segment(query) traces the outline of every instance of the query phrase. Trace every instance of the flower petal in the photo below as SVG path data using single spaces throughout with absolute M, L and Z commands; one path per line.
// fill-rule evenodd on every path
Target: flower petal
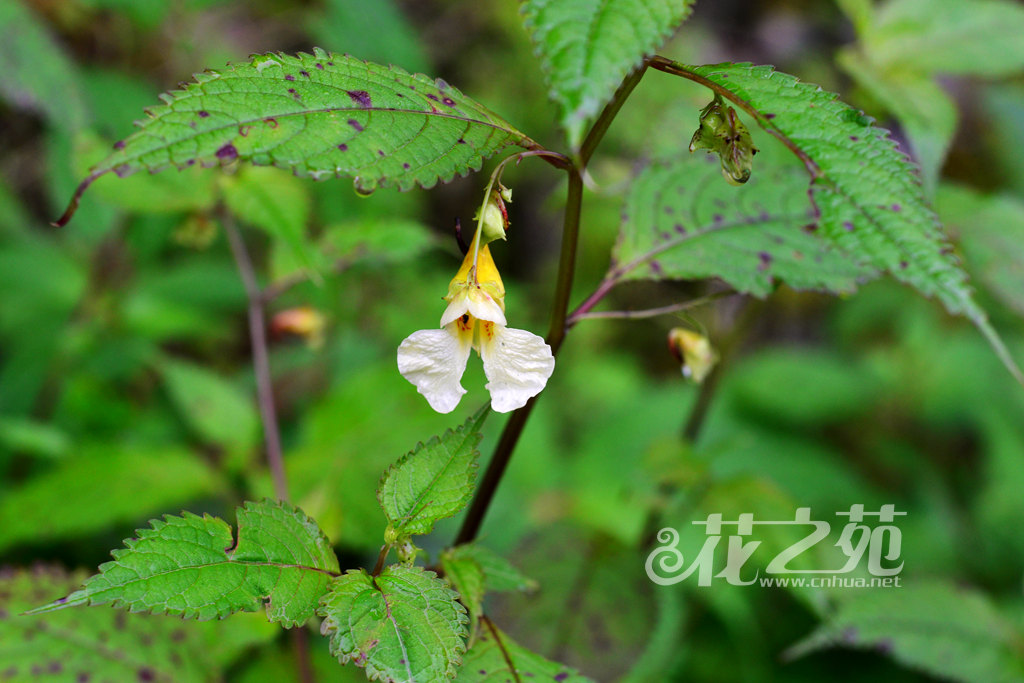
M 485 328 L 481 330 L 481 341 L 480 352 L 488 382 L 486 386 L 491 395 L 493 409 L 498 412 L 507 412 L 521 407 L 544 388 L 554 368 L 554 359 L 550 348 L 541 337 L 527 331 L 480 323 Z
M 458 335 L 453 327 L 442 329 L 417 331 L 405 339 L 398 348 L 397 361 L 400 373 L 417 388 L 434 410 L 440 413 L 449 413 L 457 406 L 466 390 L 460 385 L 471 348 L 471 339 L 464 335 Z
M 462 292 L 450 301 L 440 320 L 440 327 L 444 328 L 468 312 L 469 312 L 469 304 L 464 292 Z
M 478 285 L 472 290 L 470 290 L 468 298 L 468 313 L 478 320 L 491 322 L 501 326 L 507 325 L 505 316 L 500 304 L 489 294 Z

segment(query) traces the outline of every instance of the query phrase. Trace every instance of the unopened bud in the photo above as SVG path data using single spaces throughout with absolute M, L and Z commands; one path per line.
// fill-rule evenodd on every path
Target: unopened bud
M 718 361 L 718 355 L 705 335 L 683 328 L 674 328 L 669 332 L 668 339 L 669 349 L 680 364 L 683 376 L 697 383 L 702 383 Z
M 752 160 L 758 150 L 753 146 L 751 135 L 732 107 L 724 105 L 720 97 L 716 95 L 715 99 L 702 110 L 698 129 L 693 135 L 689 148 L 691 153 L 699 149 L 707 149 L 719 156 L 723 175 L 730 184 L 739 185 L 748 181 L 752 171 Z
M 506 202 L 511 202 L 511 190 L 498 183 L 496 187 L 492 188 L 490 195 L 484 209 L 481 238 L 481 245 L 500 239 L 506 239 L 506 232 L 509 226 Z M 474 219 L 479 220 L 480 216 L 479 211 Z
M 302 306 L 281 311 L 274 315 L 271 324 L 271 330 L 274 335 L 291 334 L 304 338 L 309 346 L 314 349 L 322 347 L 324 340 L 324 330 L 326 322 L 324 317 L 319 311 L 308 306 Z

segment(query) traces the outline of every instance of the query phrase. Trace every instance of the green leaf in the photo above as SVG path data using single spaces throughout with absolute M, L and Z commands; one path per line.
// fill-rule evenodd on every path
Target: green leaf
M 465 655 L 465 662 L 456 679 L 456 683 L 502 683 L 512 680 L 556 681 L 560 683 L 586 683 L 592 680 L 581 675 L 572 668 L 550 661 L 516 643 L 486 618 L 479 638 L 474 645 Z
M 391 565 L 375 578 L 362 570 L 349 572 L 335 581 L 330 593 L 325 596 L 318 612 L 324 619 L 320 632 L 330 637 L 331 650 L 344 665 L 350 661 L 366 669 L 368 678 L 404 682 L 441 680 L 453 677 L 465 651 L 466 616 L 453 591 L 433 573 L 418 567 Z
M 195 75 L 195 81 L 163 96 L 165 104 L 153 107 L 137 132 L 115 145 L 115 149 L 79 186 L 60 224 L 69 220 L 83 191 L 96 179 L 112 171 L 122 176 L 143 169 L 157 171 L 172 166 L 228 164 L 239 158 L 257 165 L 273 165 L 313 179 L 353 176 L 356 189 L 364 194 L 384 185 L 407 190 L 417 185 L 427 187 L 479 168 L 483 159 L 508 146 L 533 147 L 537 144 L 478 103 L 442 81 L 316 49 L 313 55 L 268 54 L 254 57 L 253 61 Z
M 858 282 L 873 275 L 872 269 L 863 267 L 808 229 L 815 221 L 805 193 L 806 176 L 795 168 L 757 168 L 747 185 L 738 188 L 723 181 L 717 164 L 711 156 L 700 160 L 686 155 L 669 162 L 650 165 L 635 179 L 626 202 L 619 240 L 616 247 L 614 275 L 626 279 L 692 279 L 719 277 L 741 292 L 764 296 L 771 292 L 776 281 L 783 281 L 795 288 L 845 292 L 853 292 Z
M 428 534 L 437 520 L 454 515 L 464 507 L 472 495 L 479 452 L 475 449 L 481 438 L 479 431 L 489 411 L 485 406 L 454 431 L 449 429 L 440 437 L 434 437 L 425 444 L 421 443 L 386 472 L 378 489 L 378 500 L 389 522 L 389 532 L 400 538 L 415 534 Z
M 872 28 L 863 37 L 865 50 L 878 64 L 901 65 L 929 73 L 967 74 L 993 77 L 1012 74 L 1024 67 L 1024 42 L 1020 38 L 1024 31 L 1024 10 L 1019 3 L 1002 0 L 891 0 L 878 8 Z
M 485 591 L 531 591 L 538 588 L 538 582 L 526 576 L 522 572 L 503 557 L 476 542 L 472 542 L 449 549 L 442 555 L 442 562 L 446 557 L 450 561 L 473 561 L 482 571 L 485 578 Z
M 312 267 L 312 258 L 306 239 L 306 227 L 311 207 L 311 201 L 306 185 L 292 175 L 275 168 L 242 168 L 237 174 L 223 176 L 221 184 L 226 205 L 240 220 L 259 227 L 288 246 L 299 263 L 306 267 Z
M 137 531 L 137 538 L 126 540 L 126 549 L 112 551 L 114 560 L 100 566 L 100 573 L 87 579 L 83 588 L 46 606 L 31 611 L 35 614 L 81 605 L 111 604 L 139 611 L 174 614 L 201 619 L 221 618 L 238 611 L 256 612 L 265 602 L 268 620 L 290 627 L 302 624 L 314 615 L 319 599 L 327 592 L 333 576 L 339 571 L 337 559 L 317 524 L 293 505 L 269 500 L 237 507 L 238 537 L 236 545 L 229 525 L 217 518 L 186 513 L 181 517 L 165 516 L 164 520 L 151 520 L 151 528 Z
M 65 539 L 102 530 L 114 524 L 133 523 L 168 507 L 221 492 L 223 485 L 216 473 L 199 457 L 179 448 L 144 449 L 138 446 L 131 448 L 105 444 L 101 447 L 77 447 L 74 455 L 64 458 L 59 464 L 0 497 L 0 550 L 19 543 Z
M 93 188 L 95 193 L 109 204 L 129 211 L 145 213 L 191 211 L 203 211 L 212 208 L 216 200 L 214 178 L 209 173 L 197 168 L 190 168 L 174 174 L 153 175 L 146 173 L 122 179 L 111 177 L 100 179 Z M 103 159 L 109 153 L 109 143 L 90 131 L 82 131 L 73 137 L 73 160 L 76 176 L 84 175 L 91 166 Z
M 483 613 L 483 600 L 486 592 L 484 571 L 478 562 L 470 557 L 457 555 L 450 549 L 441 554 L 441 563 L 445 577 L 451 584 L 458 594 L 461 601 L 468 611 L 470 627 L 470 643 L 474 642 L 478 620 Z
M 570 145 L 575 149 L 579 146 L 588 125 L 603 106 L 610 100 L 621 81 L 670 35 L 673 30 L 689 16 L 694 0 L 619 0 L 613 3 L 602 0 L 526 0 L 521 7 L 526 27 L 530 32 L 547 78 L 550 94 L 561 110 L 561 123 L 567 132 Z
M 66 574 L 63 570 L 38 566 L 31 570 L 0 570 L 0 667 L 4 680 L 24 681 L 42 679 L 59 683 L 76 683 L 82 681 L 152 681 L 163 683 L 199 683 L 214 680 L 248 646 L 268 640 L 279 630 L 261 619 L 254 623 L 242 618 L 226 622 L 192 623 L 141 614 L 128 615 L 116 610 L 72 610 L 41 616 L 19 616 L 22 612 L 48 595 L 68 591 L 80 584 L 82 576 Z
M 835 613 L 811 635 L 790 649 L 787 655 L 794 657 L 836 646 L 877 649 L 903 664 L 940 677 L 960 681 L 984 681 L 988 683 L 1008 683 L 1024 679 L 1024 660 L 1019 651 L 1020 633 L 1016 633 L 984 595 L 976 591 L 935 582 L 914 584 L 888 590 L 865 590 L 849 591 Z
M 203 440 L 222 446 L 234 455 L 242 455 L 256 444 L 259 430 L 259 419 L 252 399 L 232 383 L 201 366 L 165 358 L 159 364 L 170 397 L 188 424 Z
M 1024 385 L 1024 377 L 983 311 L 974 300 L 964 272 L 950 250 L 935 215 L 926 202 L 915 169 L 897 149 L 884 130 L 874 127 L 870 118 L 839 101 L 835 95 L 766 66 L 728 63 L 695 67 L 669 64 L 668 71 L 684 74 L 734 102 L 757 120 L 760 126 L 777 137 L 804 162 L 812 178 L 810 195 L 819 214 L 819 233 L 842 250 L 860 259 L 864 265 L 888 272 L 926 296 L 936 296 L 950 313 L 966 315 L 977 327 L 1018 382 Z
M 75 131 L 87 123 L 89 115 L 81 89 L 78 69 L 35 16 L 27 10 L 22 0 L 14 0 L 0 3 L 0 38 L 2 45 L 0 52 L 0 71 L 4 76 L 0 81 L 0 97 L 16 107 L 39 111 L 60 127 Z
M 896 116 L 904 130 L 915 158 L 921 169 L 923 179 L 928 193 L 932 195 L 955 132 L 958 118 L 956 105 L 932 77 L 900 67 L 882 67 L 854 51 L 844 50 L 838 54 L 837 61 L 861 86 Z
M 1019 314 L 1024 315 L 1024 269 L 1020 268 L 1024 260 L 1024 201 L 1009 195 L 984 195 L 960 186 L 947 185 L 941 187 L 936 199 L 938 212 L 956 234 L 970 271 L 1001 301 Z

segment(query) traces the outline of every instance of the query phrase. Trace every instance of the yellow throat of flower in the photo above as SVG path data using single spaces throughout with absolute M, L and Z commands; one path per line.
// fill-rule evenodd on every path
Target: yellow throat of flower
M 460 296 L 473 296 L 472 292 L 478 288 L 495 300 L 504 311 L 504 300 L 505 292 L 501 278 L 490 252 L 488 245 L 483 245 L 476 250 L 471 247 L 468 251 L 459 270 L 449 285 L 449 292 L 446 298 L 449 302 Z

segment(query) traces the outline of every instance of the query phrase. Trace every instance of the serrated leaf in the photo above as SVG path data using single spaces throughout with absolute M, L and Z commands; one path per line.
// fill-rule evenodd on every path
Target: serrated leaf
M 864 265 L 888 272 L 926 296 L 936 296 L 952 314 L 964 314 L 978 327 L 1012 375 L 1024 385 L 1024 377 L 982 310 L 975 301 L 964 272 L 948 246 L 935 215 L 927 203 L 914 168 L 896 148 L 887 131 L 873 126 L 871 118 L 839 101 L 836 95 L 766 66 L 731 63 L 693 67 L 671 64 L 667 70 L 687 74 L 736 103 L 801 158 L 811 175 L 811 198 L 819 213 L 819 233 L 842 250 L 861 259 Z
M 611 98 L 620 82 L 681 23 L 688 17 L 693 5 L 693 0 L 618 0 L 612 3 L 601 0 L 526 0 L 521 7 L 525 24 L 533 40 L 548 82 L 551 96 L 559 106 L 561 123 L 567 132 L 570 145 L 577 149 L 590 121 Z
M 851 597 L 843 600 L 836 612 L 810 636 L 790 649 L 788 655 L 794 657 L 834 646 L 875 649 L 908 666 L 951 680 L 993 683 L 1009 683 L 1024 679 L 1024 660 L 1019 651 L 1020 636 L 981 593 L 935 582 L 882 590 L 865 590 L 849 591 Z
M 21 612 L 51 595 L 70 590 L 81 583 L 81 577 L 56 568 L 36 567 L 32 570 L 0 570 L 0 676 L 3 680 L 22 681 L 42 679 L 56 683 L 120 683 L 124 681 L 153 681 L 161 683 L 196 683 L 220 680 L 222 670 L 247 646 L 269 639 L 278 630 L 265 622 L 252 624 L 236 618 L 228 622 L 192 623 L 140 614 L 130 615 L 114 610 L 72 610 L 41 616 L 20 616 Z
M 306 225 L 310 214 L 311 200 L 306 186 L 295 177 L 278 168 L 241 168 L 237 174 L 223 176 L 221 183 L 225 204 L 241 221 L 257 226 L 288 246 L 297 261 L 307 268 L 313 266 L 312 259 L 305 235 Z
M 587 683 L 591 680 L 571 668 L 548 660 L 516 643 L 486 618 L 479 638 L 465 656 L 465 662 L 455 683 L 500 683 L 531 680 L 555 681 L 559 683 Z
M 83 588 L 48 605 L 32 610 L 35 615 L 72 606 L 111 604 L 135 611 L 178 614 L 186 618 L 215 619 L 240 611 L 255 612 L 265 601 L 268 620 L 290 627 L 301 624 L 314 615 L 318 603 L 339 571 L 337 560 L 328 541 L 312 519 L 291 504 L 266 500 L 237 507 L 238 539 L 235 544 L 229 524 L 217 518 L 186 513 L 181 517 L 169 516 L 151 522 L 151 528 L 138 530 L 136 538 L 126 540 L 126 548 L 113 551 L 114 560 L 100 566 L 100 572 L 86 580 Z
M 490 591 L 529 591 L 534 590 L 538 587 L 538 583 L 525 575 L 507 560 L 486 547 L 474 542 L 448 549 L 442 557 L 457 561 L 470 560 L 480 567 L 485 576 L 485 590 Z
M 64 539 L 101 530 L 118 523 L 134 523 L 167 507 L 180 505 L 190 500 L 219 493 L 223 487 L 221 479 L 200 457 L 179 448 L 141 449 L 105 446 L 77 447 L 75 455 L 66 458 L 49 470 L 27 481 L 23 485 L 0 496 L 0 550 L 19 543 Z
M 806 195 L 806 175 L 794 168 L 758 168 L 745 186 L 737 187 L 723 181 L 717 164 L 711 156 L 701 160 L 688 155 L 649 166 L 635 179 L 626 202 L 620 234 L 614 255 L 617 266 L 612 272 L 624 279 L 695 279 L 718 276 L 739 291 L 765 297 L 779 280 L 795 288 L 845 292 L 853 291 L 859 281 L 872 277 L 874 270 L 859 266 L 854 258 L 831 245 L 813 233 L 814 217 Z
M 990 76 L 1009 75 L 1024 67 L 1024 41 L 1019 40 L 1024 30 L 1024 10 L 1019 3 L 1001 0 L 891 0 L 878 8 L 872 27 L 863 35 L 866 51 L 880 64 L 900 65 L 928 73 L 938 72 Z
M 485 407 L 455 430 L 448 430 L 440 437 L 434 437 L 425 444 L 421 443 L 385 473 L 377 492 L 378 500 L 389 522 L 390 530 L 399 538 L 409 535 L 429 533 L 437 520 L 452 516 L 462 509 L 469 500 L 473 491 L 479 452 L 475 449 L 481 438 L 479 430 L 490 409 Z
M 915 158 L 920 166 L 923 180 L 930 195 L 933 191 L 957 126 L 958 116 L 955 104 L 932 77 L 900 67 L 880 67 L 872 60 L 850 50 L 842 50 L 837 57 L 837 62 L 867 91 L 896 116 L 904 130 Z
M 92 190 L 109 204 L 130 211 L 148 213 L 188 211 L 204 211 L 212 208 L 216 200 L 214 177 L 198 168 L 190 168 L 179 173 L 153 175 L 146 173 L 122 179 L 111 177 L 100 179 Z M 90 167 L 104 158 L 109 153 L 109 143 L 90 131 L 83 131 L 76 134 L 72 141 L 74 171 L 77 177 L 85 175 Z
M 466 621 L 465 610 L 456 599 L 455 593 L 435 574 L 419 567 L 391 565 L 375 578 L 362 570 L 349 572 L 335 581 L 330 593 L 324 597 L 318 613 L 324 618 L 320 631 L 330 638 L 331 650 L 344 665 L 350 661 L 366 669 L 368 678 L 407 683 L 438 680 L 453 677 L 465 651 Z
M 273 165 L 313 179 L 352 176 L 357 190 L 366 193 L 384 185 L 405 189 L 427 187 L 479 168 L 484 159 L 507 146 L 536 147 L 536 143 L 478 103 L 442 81 L 316 49 L 312 55 L 268 54 L 254 57 L 252 61 L 198 74 L 194 81 L 161 97 L 166 103 L 152 108 L 137 132 L 115 145 L 115 151 L 80 184 L 61 224 L 69 220 L 83 191 L 97 178 L 112 171 L 124 176 L 142 169 L 157 171 L 172 166 L 228 164 L 239 158 L 257 165 Z

